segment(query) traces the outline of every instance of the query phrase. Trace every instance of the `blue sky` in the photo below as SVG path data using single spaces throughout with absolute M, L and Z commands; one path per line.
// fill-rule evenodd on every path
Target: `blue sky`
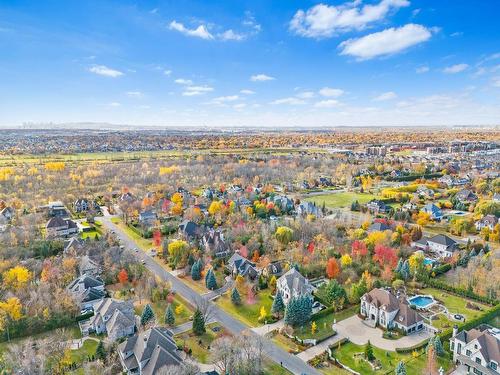
M 405 0 L 339 1 L 277 1 L 263 0 L 241 1 L 112 1 L 96 0 L 24 1 L 8 0 L 0 3 L 0 126 L 14 126 L 26 122 L 104 122 L 137 125 L 246 126 L 300 126 L 498 124 L 500 117 L 500 30 L 498 26 L 499 2 L 453 0 L 432 1 Z

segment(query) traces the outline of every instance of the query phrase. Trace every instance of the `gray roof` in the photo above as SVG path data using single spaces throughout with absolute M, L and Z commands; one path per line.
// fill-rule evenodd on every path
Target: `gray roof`
M 492 360 L 500 364 L 500 330 L 492 328 L 486 325 L 481 325 L 476 328 L 472 329 L 468 331 L 461 331 L 454 337 L 462 342 L 469 343 L 472 341 L 477 339 L 480 346 L 480 351 L 483 356 L 488 363 Z
M 368 229 L 368 232 L 379 231 L 391 230 L 390 226 L 384 223 L 379 222 L 375 222 L 377 223 L 373 223 Z
M 86 289 L 104 286 L 104 282 L 99 278 L 95 278 L 88 275 L 82 275 L 77 278 L 70 283 L 68 287 L 69 291 L 77 291 L 82 289 L 82 288 L 86 290 Z
M 451 238 L 443 234 L 438 234 L 428 239 L 428 242 L 431 242 L 436 243 L 442 245 L 446 245 L 447 247 L 454 246 L 458 243 L 457 242 Z
M 393 320 L 407 327 L 414 325 L 415 323 L 423 321 L 423 319 L 421 315 L 410 307 L 407 303 L 401 302 L 399 305 L 399 310 L 397 314 Z
M 399 301 L 398 301 L 397 297 L 387 290 L 379 288 L 375 288 L 370 291 L 363 296 L 366 300 L 368 302 L 375 305 L 378 308 L 385 306 L 386 311 L 390 312 L 391 311 L 395 311 L 399 309 L 400 305 Z
M 293 267 L 279 278 L 277 282 L 282 283 L 281 280 L 285 280 L 288 287 L 290 291 L 295 291 L 299 295 L 310 293 L 312 288 L 307 279 L 302 275 L 300 273 L 295 267 Z

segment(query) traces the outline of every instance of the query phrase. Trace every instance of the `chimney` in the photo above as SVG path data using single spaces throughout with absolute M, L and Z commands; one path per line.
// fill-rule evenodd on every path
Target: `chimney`
M 452 337 L 455 337 L 457 335 L 458 331 L 458 326 L 455 324 L 453 327 Z
M 144 348 L 148 347 L 147 346 L 147 341 L 148 341 L 146 336 L 144 336 L 143 340 L 144 344 Z

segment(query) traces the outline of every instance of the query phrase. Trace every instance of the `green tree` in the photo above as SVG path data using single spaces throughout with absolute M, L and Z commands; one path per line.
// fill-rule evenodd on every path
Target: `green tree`
M 104 344 L 102 340 L 100 340 L 96 349 L 95 356 L 96 358 L 101 360 L 101 361 L 105 362 L 107 357 L 106 348 L 105 350 Z
M 141 315 L 141 319 L 140 322 L 142 326 L 144 326 L 149 322 L 155 318 L 155 315 L 150 305 L 148 304 L 147 303 L 143 310 Z
M 312 314 L 312 301 L 310 297 L 306 296 L 301 296 L 299 297 L 292 297 L 288 303 L 285 309 L 285 323 L 292 326 L 297 326 L 306 324 L 309 321 Z
M 171 305 L 170 303 L 167 307 L 165 315 L 165 323 L 171 326 L 173 326 L 175 323 L 175 316 Z
M 204 317 L 202 313 L 198 308 L 194 313 L 193 318 L 193 333 L 198 336 L 199 336 L 203 335 L 206 331 L 205 325 L 205 321 Z
M 405 375 L 407 374 L 406 370 L 406 366 L 404 362 L 402 361 L 400 361 L 397 366 L 395 370 L 395 374 L 398 375 Z
M 445 354 L 445 351 L 440 338 L 438 335 L 436 335 L 433 340 L 434 349 L 437 356 L 442 356 Z
M 285 310 L 285 306 L 283 300 L 281 291 L 278 291 L 273 301 L 272 307 L 271 308 L 271 312 L 275 315 L 280 316 Z
M 206 287 L 211 290 L 213 290 L 217 289 L 217 282 L 215 276 L 215 275 L 212 269 L 210 269 L 208 273 L 208 275 L 206 279 Z
M 327 303 L 341 309 L 343 305 L 347 299 L 347 294 L 344 288 L 339 284 L 337 280 L 331 279 L 324 287 L 324 295 Z
M 193 280 L 200 280 L 201 278 L 201 269 L 202 265 L 201 264 L 201 260 L 199 260 L 193 263 L 191 270 L 191 276 Z
M 241 303 L 241 298 L 239 293 L 236 287 L 232 289 L 231 296 L 231 300 L 234 305 L 240 305 Z
M 368 339 L 368 342 L 365 347 L 365 358 L 369 361 L 373 361 L 375 358 L 373 351 L 373 348 L 370 341 Z

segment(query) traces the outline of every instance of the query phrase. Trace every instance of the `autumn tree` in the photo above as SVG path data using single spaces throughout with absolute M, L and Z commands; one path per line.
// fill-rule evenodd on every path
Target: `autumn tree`
M 118 274 L 118 281 L 123 285 L 125 285 L 128 281 L 128 274 L 126 270 L 124 269 L 122 269 Z
M 336 259 L 332 257 L 333 258 L 329 258 L 327 264 L 326 269 L 326 273 L 328 277 L 328 278 L 332 279 L 337 277 L 339 275 L 340 271 L 340 269 L 338 263 Z

